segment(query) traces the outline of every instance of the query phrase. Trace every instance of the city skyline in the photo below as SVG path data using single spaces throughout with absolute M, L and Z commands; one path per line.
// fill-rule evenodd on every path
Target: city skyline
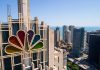
M 47 0 L 49 1 L 43 0 L 44 1 L 36 0 L 30 0 L 30 8 L 32 20 L 36 15 L 38 17 L 41 22 L 42 20 L 45 21 L 46 24 L 53 26 L 69 25 L 82 26 L 100 26 L 99 22 L 100 24 L 100 21 L 99 20 L 100 16 L 99 11 L 100 13 L 100 8 L 99 10 L 100 4 L 99 6 L 100 1 L 98 0 L 83 0 L 85 1 L 81 0 L 82 1 L 78 0 L 60 0 L 62 1 L 58 0 Z M 17 0 L 0 0 L 0 6 L 1 4 L 0 9 L 1 9 L 0 13 L 3 13 L 1 14 L 0 15 L 0 21 L 5 22 L 7 21 L 7 5 L 8 3 L 11 7 L 11 14 L 13 18 L 18 18 L 18 14 L 17 16 L 18 11 L 17 6 L 18 8 L 17 4 Z
M 42 0 L 42 2 L 39 0 L 0 0 L 0 9 L 1 7 L 0 16 L 0 66 L 0 70 L 100 70 L 100 51 L 99 53 L 100 47 L 100 24 L 96 24 L 99 23 L 99 3 L 100 1 L 96 0 L 61 0 Z M 90 27 L 88 27 L 90 31 L 86 28 L 89 24 Z M 98 26 L 96 30 L 93 26 Z M 65 23 L 69 23 L 70 24 L 65 24 Z M 85 23 L 90 22 L 87 24 Z

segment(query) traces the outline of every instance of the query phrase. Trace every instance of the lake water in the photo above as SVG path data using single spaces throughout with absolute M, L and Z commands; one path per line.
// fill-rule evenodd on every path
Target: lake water
M 88 32 L 93 31 L 100 30 L 100 27 L 84 27 L 86 31 L 90 31 Z

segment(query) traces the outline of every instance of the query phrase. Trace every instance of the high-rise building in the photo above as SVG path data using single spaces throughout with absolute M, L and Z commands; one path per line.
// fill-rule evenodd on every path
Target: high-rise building
M 67 33 L 68 27 L 64 25 L 63 28 L 63 40 L 66 44 L 67 42 Z
M 1 38 L 0 43 L 1 47 L 0 48 L 0 61 L 1 67 L 0 65 L 1 69 L 0 70 L 27 70 L 25 69 L 29 70 L 40 69 L 40 70 L 45 69 L 46 65 L 47 65 L 47 61 L 45 59 L 45 53 L 46 49 L 42 48 L 41 50 L 37 50 L 33 52 L 29 53 L 22 53 L 24 54 L 20 53 L 11 55 L 8 55 L 5 51 L 5 47 L 9 44 L 8 41 L 9 36 L 15 35 L 16 37 L 19 35 L 15 34 L 19 31 L 17 30 L 24 30 L 25 34 L 27 31 L 25 31 L 30 29 L 29 26 L 30 23 L 28 22 L 30 21 L 29 18 L 29 0 L 18 0 L 18 13 L 19 13 L 18 17 L 19 15 L 18 19 L 13 19 L 10 17 L 8 18 L 9 22 L 8 23 L 10 24 L 0 24 L 0 40 Z M 36 28 L 32 30 L 36 32 L 34 33 L 38 33 L 38 29 L 39 29 L 37 25 L 34 27 Z M 45 42 L 48 40 L 45 35 L 47 34 L 43 33 L 44 36 L 42 36 L 46 38 L 46 39 L 42 38 L 43 42 L 45 39 Z M 35 19 L 36 24 L 38 23 L 36 22 L 38 22 L 36 18 Z M 43 28 L 43 32 L 46 32 L 44 31 L 45 29 Z M 24 43 L 26 41 L 25 39 Z M 22 56 L 26 55 L 25 56 L 25 57 Z M 45 44 L 47 43 L 43 43 L 44 44 Z M 44 46 L 46 45 L 42 45 Z M 43 56 L 42 54 L 43 52 Z M 32 56 L 29 56 L 30 55 Z
M 0 47 L 1 45 L 0 50 L 0 61 L 1 67 L 0 65 L 1 69 L 0 70 L 26 70 L 26 69 L 30 70 L 34 69 L 33 70 L 38 68 L 38 69 L 42 70 L 45 69 L 46 65 L 47 65 L 47 61 L 45 59 L 46 55 L 45 57 L 45 51 L 47 50 L 43 49 L 34 51 L 30 53 L 26 53 L 24 54 L 20 53 L 11 55 L 8 55 L 5 51 L 6 46 L 9 44 L 8 41 L 9 36 L 16 35 L 14 36 L 18 36 L 14 33 L 16 33 L 19 31 L 15 29 L 19 26 L 17 25 L 16 27 L 16 25 L 18 21 L 12 20 L 12 26 L 9 25 L 11 24 L 0 24 Z M 23 57 L 21 56 L 26 55 Z M 43 55 L 40 54 L 43 53 Z M 13 33 L 11 32 L 14 31 Z M 43 38 L 42 40 L 44 40 Z M 45 40 L 47 40 L 46 38 Z M 29 56 L 30 55 L 32 56 Z M 26 56 L 28 57 L 25 57 Z
M 75 28 L 73 31 L 73 42 L 72 53 L 74 57 L 79 57 L 81 54 L 82 50 L 84 47 L 84 36 L 85 32 L 84 28 L 80 28 L 80 29 Z
M 58 26 L 55 31 L 55 46 L 58 47 L 59 46 L 60 36 L 60 30 Z
M 47 45 L 48 43 L 47 48 L 47 53 L 49 54 L 45 55 L 49 58 L 47 59 L 48 61 L 48 65 L 50 70 L 53 66 L 54 68 L 54 30 L 50 29 L 50 27 L 48 25 L 47 31 L 48 35 L 47 33 Z
M 64 25 L 63 28 L 63 43 L 67 46 L 65 47 L 67 50 L 69 46 L 69 48 L 72 47 L 72 41 L 71 43 L 72 38 L 71 31 L 70 31 L 68 26 Z
M 100 31 L 94 31 L 90 32 L 87 32 L 87 43 L 89 43 L 89 38 L 91 34 L 100 34 Z
M 47 68 L 54 68 L 54 66 L 59 70 L 66 70 L 65 68 L 63 69 L 64 65 L 63 64 L 63 50 L 61 49 L 56 49 L 54 52 L 54 31 L 49 29 L 49 26 L 47 30 L 47 25 L 45 25 L 43 21 L 42 21 L 40 25 L 38 25 L 38 19 L 39 18 L 35 17 L 35 20 L 30 20 L 29 0 L 18 0 L 18 19 L 12 19 L 10 16 L 8 24 L 0 24 L 0 70 L 50 70 Z M 56 42 L 59 42 L 60 40 L 60 30 L 58 27 L 56 30 L 57 39 L 56 37 Z M 55 59 L 57 56 L 57 60 Z M 57 66 L 56 64 L 57 61 Z M 51 67 L 48 67 L 49 66 Z
M 66 35 L 67 39 L 67 44 L 71 44 L 71 31 L 67 30 L 66 33 L 67 31 L 67 37 Z
M 29 29 L 29 25 L 30 17 L 30 5 L 29 1 L 31 0 L 18 0 L 18 14 L 19 18 L 21 15 L 23 19 L 24 27 L 27 29 Z
M 76 27 L 72 25 L 71 26 L 70 24 L 69 29 L 71 32 L 71 42 L 73 45 L 72 41 L 73 43 L 73 29 Z
M 89 63 L 93 65 L 99 70 L 100 70 L 100 34 L 91 34 L 89 40 L 89 56 L 88 54 Z

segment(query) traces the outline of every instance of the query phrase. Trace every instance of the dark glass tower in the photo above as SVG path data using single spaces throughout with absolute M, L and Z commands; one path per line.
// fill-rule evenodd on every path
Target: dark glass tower
M 76 27 L 73 31 L 73 44 L 72 53 L 74 57 L 79 57 L 81 55 L 82 49 L 83 47 L 84 49 L 84 42 L 85 32 L 84 28 L 76 29 Z
M 89 40 L 89 55 L 88 60 L 89 58 L 89 63 L 93 65 L 97 68 L 99 69 L 97 70 L 100 70 L 100 34 L 91 34 Z

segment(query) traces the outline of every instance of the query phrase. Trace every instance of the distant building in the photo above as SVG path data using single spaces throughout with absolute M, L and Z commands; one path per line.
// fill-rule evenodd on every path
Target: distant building
M 60 28 L 58 26 L 55 31 L 55 46 L 58 47 L 59 46 L 60 36 Z
M 73 31 L 75 27 L 76 26 L 71 25 L 70 24 L 69 29 L 71 32 L 71 42 L 73 45 Z
M 66 44 L 67 42 L 67 31 L 69 30 L 68 27 L 69 26 L 64 25 L 63 28 L 63 40 Z
M 66 35 L 67 39 L 67 44 L 71 44 L 71 31 L 67 30 L 67 37 Z
M 89 63 L 93 65 L 99 70 L 100 70 L 100 34 L 91 34 L 89 40 L 89 56 L 88 54 Z
M 71 43 L 72 38 L 72 34 L 71 33 L 73 32 L 70 31 L 68 26 L 64 25 L 63 28 L 63 39 L 61 45 L 62 43 L 62 47 L 60 48 L 64 48 L 67 49 L 72 47 L 72 41 Z
M 84 42 L 85 32 L 84 28 L 76 29 L 76 27 L 73 31 L 73 42 L 72 53 L 74 57 L 79 57 L 81 54 L 82 50 L 84 47 Z

